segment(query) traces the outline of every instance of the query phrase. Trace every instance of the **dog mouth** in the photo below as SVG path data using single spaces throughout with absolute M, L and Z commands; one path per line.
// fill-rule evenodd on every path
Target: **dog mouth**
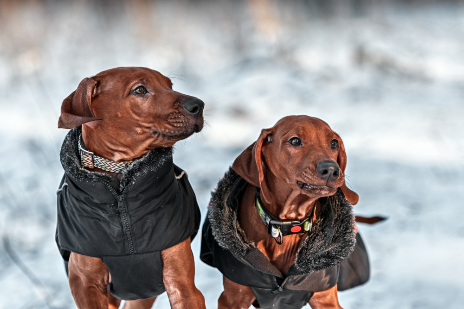
M 336 188 L 324 185 L 318 185 L 310 184 L 299 181 L 297 181 L 297 185 L 302 189 L 308 191 L 318 191 L 323 194 L 328 193 L 330 193 L 336 191 Z
M 152 131 L 153 134 L 160 137 L 168 139 L 175 139 L 177 140 L 184 139 L 197 132 L 194 131 L 190 131 L 192 132 L 186 131 L 176 132 L 172 131 L 168 132 L 154 131 Z
M 164 130 L 166 131 L 156 130 L 152 131 L 153 134 L 159 137 L 168 139 L 173 140 L 179 140 L 184 139 L 194 134 L 194 133 L 198 133 L 201 131 L 202 127 L 198 124 L 194 124 L 190 126 L 182 128 L 181 130 Z

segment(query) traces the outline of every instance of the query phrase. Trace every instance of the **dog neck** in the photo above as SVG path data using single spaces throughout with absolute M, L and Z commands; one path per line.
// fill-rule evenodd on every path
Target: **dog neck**
M 308 234 L 303 233 L 284 236 L 279 245 L 268 232 L 268 228 L 263 223 L 255 206 L 255 187 L 249 185 L 243 197 L 241 205 L 239 209 L 239 222 L 248 238 L 255 243 L 257 248 L 264 254 L 273 265 L 283 273 L 287 274 L 290 268 L 295 262 L 297 255 L 302 243 Z M 296 192 L 285 182 L 277 178 L 268 171 L 264 180 L 261 184 L 261 199 L 266 209 L 275 217 L 281 220 L 302 220 L 312 213 L 317 198 L 311 199 Z
M 284 236 L 282 244 L 278 244 L 272 236 L 268 232 L 268 227 L 263 222 L 255 206 L 255 194 L 256 186 L 248 185 L 245 191 L 239 207 L 238 216 L 239 223 L 246 235 L 247 239 L 253 242 L 256 246 L 276 268 L 284 274 L 287 274 L 290 268 L 295 262 L 299 250 L 302 242 L 306 238 L 307 233 L 296 234 Z
M 268 169 L 265 180 L 261 184 L 261 199 L 265 207 L 273 216 L 282 220 L 302 220 L 310 215 L 318 198 L 316 197 L 311 198 L 301 193 L 301 191 L 288 184 L 285 180 L 275 177 Z
M 143 156 L 151 150 L 149 146 L 151 141 L 138 143 L 135 146 L 136 138 L 124 137 L 115 138 L 114 135 L 100 128 L 94 129 L 84 124 L 82 127 L 82 137 L 87 149 L 97 155 L 115 162 L 129 162 Z

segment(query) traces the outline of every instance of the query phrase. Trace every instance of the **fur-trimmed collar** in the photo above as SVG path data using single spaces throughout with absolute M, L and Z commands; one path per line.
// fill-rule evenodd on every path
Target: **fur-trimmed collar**
M 63 143 L 60 154 L 60 161 L 66 173 L 75 179 L 88 182 L 103 182 L 108 183 L 112 181 L 112 177 L 110 175 L 98 172 L 91 172 L 81 167 L 79 151 L 78 150 L 78 140 L 81 134 L 81 126 L 79 126 L 70 130 Z M 123 171 L 121 180 L 120 181 L 120 192 L 123 192 L 129 188 L 135 181 L 140 176 L 149 172 L 154 172 L 168 160 L 172 160 L 172 147 L 167 148 L 157 148 L 152 150 L 142 157 L 134 161 Z
M 356 234 L 354 230 L 355 221 L 351 206 L 340 189 L 334 196 L 319 199 L 322 206 L 320 213 L 313 226 L 312 232 L 306 237 L 299 251 L 294 265 L 290 270 L 289 275 L 301 275 L 313 273 L 339 264 L 342 260 L 350 255 L 354 248 Z M 248 240 L 244 232 L 239 225 L 237 218 L 238 209 L 244 190 L 248 183 L 239 176 L 231 167 L 212 194 L 208 215 L 211 225 L 213 236 L 220 246 L 229 251 L 238 259 L 247 261 L 246 254 L 257 251 L 254 243 Z

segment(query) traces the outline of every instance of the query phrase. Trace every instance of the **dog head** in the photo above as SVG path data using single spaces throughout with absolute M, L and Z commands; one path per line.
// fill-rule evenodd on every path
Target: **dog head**
M 359 196 L 346 186 L 344 173 L 347 165 L 347 159 L 343 142 L 339 135 L 330 129 L 328 124 L 317 118 L 306 116 L 288 116 L 278 121 L 274 127 L 262 131 L 257 141 L 251 145 L 237 157 L 232 167 L 240 176 L 253 185 L 262 189 L 269 185 L 266 181 L 272 181 L 282 183 L 292 191 L 313 198 L 334 195 L 340 186 L 348 201 L 353 205 L 358 202 Z
M 171 80 L 158 72 L 147 68 L 131 67 L 109 69 L 92 77 L 83 79 L 77 89 L 63 101 L 59 120 L 58 127 L 69 129 L 83 124 L 83 135 L 90 135 L 94 138 L 104 136 L 105 142 L 124 145 L 132 149 L 136 154 L 139 150 L 143 152 L 158 147 L 170 147 L 176 142 L 186 138 L 199 131 L 203 128 L 203 113 L 204 103 L 197 98 L 180 93 L 173 90 Z M 116 145 L 112 148 L 121 147 Z

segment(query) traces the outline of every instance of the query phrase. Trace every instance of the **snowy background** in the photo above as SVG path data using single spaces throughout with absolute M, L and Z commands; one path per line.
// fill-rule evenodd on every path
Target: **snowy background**
M 355 212 L 360 215 L 386 215 L 390 220 L 374 226 L 358 226 L 371 254 L 372 279 L 364 286 L 338 294 L 343 308 L 463 308 L 464 294 L 464 119 L 464 4 L 457 1 L 284 1 L 278 2 L 269 0 L 223 1 L 8 1 L 0 1 L 0 309 L 75 308 L 62 263 L 54 242 L 56 215 L 55 192 L 62 174 L 58 151 L 67 130 L 56 129 L 61 101 L 72 92 L 83 78 L 116 66 L 144 66 L 156 69 L 173 79 L 175 89 L 201 98 L 206 104 L 206 125 L 203 132 L 175 146 L 175 163 L 187 170 L 204 216 L 211 191 L 237 155 L 257 138 L 262 128 L 270 127 L 281 117 L 292 114 L 306 114 L 326 120 L 343 138 L 348 156 L 349 185 L 361 196 Z M 197 286 L 205 295 L 208 308 L 214 308 L 222 289 L 221 274 L 198 259 L 200 242 L 198 237 L 193 243 Z M 170 308 L 165 294 L 155 302 L 154 308 Z

